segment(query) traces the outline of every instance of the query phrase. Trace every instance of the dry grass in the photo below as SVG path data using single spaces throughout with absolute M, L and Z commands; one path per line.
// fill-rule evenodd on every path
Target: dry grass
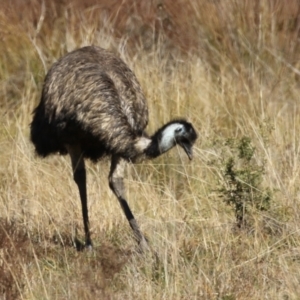
M 249 299 L 300 299 L 300 238 L 299 231 L 300 203 L 299 199 L 300 175 L 299 52 L 299 1 L 234 1 L 195 1 L 139 1 L 98 1 L 16 1 L 2 0 L 0 7 L 0 299 L 219 299 L 226 300 Z M 73 248 L 72 239 L 78 230 L 79 238 L 83 236 L 80 202 L 77 189 L 72 179 L 69 158 L 54 156 L 43 160 L 36 158 L 28 137 L 32 111 L 38 102 L 45 72 L 56 59 L 68 51 L 87 44 L 94 44 L 111 49 L 125 59 L 137 75 L 149 100 L 150 112 L 149 133 L 172 117 L 185 116 L 197 127 L 200 138 L 196 145 L 194 162 L 189 163 L 183 152 L 176 149 L 157 160 L 129 167 L 127 176 L 128 198 L 131 207 L 157 255 L 138 255 L 131 231 L 115 198 L 109 190 L 107 179 L 110 162 L 104 161 L 96 165 L 88 164 L 88 187 L 92 232 L 95 248 L 92 253 L 78 252 Z M 237 139 L 248 135 L 256 148 L 254 162 L 265 167 L 262 188 L 273 189 L 273 197 L 269 211 L 251 211 L 252 227 L 236 231 L 234 211 L 222 201 L 217 192 L 222 181 L 223 157 L 227 138 Z

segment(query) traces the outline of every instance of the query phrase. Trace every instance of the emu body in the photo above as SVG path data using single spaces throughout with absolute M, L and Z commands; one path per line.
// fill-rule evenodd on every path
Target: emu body
M 193 125 L 184 120 L 175 120 L 166 124 L 151 137 L 146 134 L 145 129 L 148 123 L 148 108 L 146 100 L 139 83 L 134 74 L 122 60 L 110 52 L 99 47 L 89 46 L 70 52 L 53 64 L 46 76 L 43 87 L 41 101 L 34 111 L 31 126 L 31 139 L 38 155 L 45 157 L 53 153 L 69 154 L 71 158 L 74 180 L 78 186 L 82 207 L 86 246 L 92 246 L 90 234 L 87 204 L 86 174 L 84 162 L 85 157 L 95 162 L 105 156 L 111 156 L 111 167 L 109 175 L 109 186 L 117 197 L 138 242 L 146 242 L 137 224 L 125 198 L 125 192 L 123 180 L 126 161 L 134 162 L 138 159 L 149 158 L 154 158 L 167 151 L 177 144 L 181 146 L 190 158 L 192 158 L 192 147 L 197 137 Z

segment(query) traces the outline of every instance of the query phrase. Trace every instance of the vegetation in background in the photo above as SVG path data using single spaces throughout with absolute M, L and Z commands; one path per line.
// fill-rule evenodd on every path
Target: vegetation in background
M 252 146 L 250 137 L 243 137 L 240 139 L 228 139 L 226 145 L 229 149 L 231 155 L 226 155 L 224 151 L 221 158 L 224 162 L 224 169 L 222 172 L 222 185 L 219 191 L 221 196 L 225 202 L 233 207 L 238 227 L 241 228 L 249 225 L 246 220 L 250 208 L 260 211 L 266 211 L 270 208 L 272 195 L 270 189 L 262 187 L 263 174 L 265 173 L 264 166 L 258 166 L 253 158 L 255 151 L 255 147 Z
M 300 115 L 299 111 L 300 9 L 299 0 L 260 0 L 246 1 L 168 0 L 140 1 L 72 0 L 68 1 L 50 0 L 1 0 L 0 5 L 0 299 L 7 299 L 281 299 L 298 299 L 300 292 L 300 243 L 299 226 L 300 204 Z M 199 136 L 192 163 L 188 162 L 179 148 L 156 160 L 128 167 L 126 183 L 130 205 L 158 257 L 138 255 L 127 223 L 118 204 L 108 187 L 109 161 L 104 161 L 96 165 L 88 163 L 89 206 L 92 235 L 95 246 L 92 253 L 76 252 L 71 241 L 74 231 L 83 236 L 80 202 L 77 189 L 73 181 L 68 158 L 54 156 L 43 160 L 36 158 L 28 137 L 32 111 L 39 101 L 44 76 L 51 65 L 66 52 L 91 43 L 112 50 L 124 59 L 135 72 L 148 98 L 150 111 L 149 133 L 171 118 L 185 116 L 196 126 Z M 233 211 L 238 225 L 251 221 L 252 233 L 232 230 Z M 261 230 L 261 218 L 270 227 L 274 235 Z M 222 186 L 216 185 L 216 173 Z M 265 123 L 268 119 L 272 129 Z M 224 201 L 220 201 L 220 190 Z

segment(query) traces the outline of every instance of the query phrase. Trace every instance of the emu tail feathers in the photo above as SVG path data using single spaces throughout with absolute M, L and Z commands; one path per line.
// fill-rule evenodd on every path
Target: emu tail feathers
M 45 157 L 52 153 L 61 152 L 61 154 L 65 154 L 66 150 L 60 146 L 57 139 L 56 132 L 48 121 L 49 120 L 45 116 L 44 110 L 42 105 L 39 105 L 33 112 L 34 116 L 31 124 L 30 125 L 30 138 L 35 147 L 36 153 L 40 156 Z

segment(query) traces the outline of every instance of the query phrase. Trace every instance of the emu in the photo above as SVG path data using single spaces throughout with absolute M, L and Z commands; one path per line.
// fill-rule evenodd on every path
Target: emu
M 158 129 L 150 138 L 145 131 L 148 121 L 148 108 L 146 100 L 136 76 L 122 60 L 107 50 L 94 46 L 88 46 L 76 50 L 65 55 L 52 65 L 45 78 L 40 102 L 33 112 L 33 119 L 31 125 L 31 140 L 35 147 L 36 153 L 40 156 L 45 157 L 53 153 L 69 154 L 71 159 L 74 180 L 78 187 L 81 201 L 83 221 L 85 236 L 85 247 L 92 248 L 87 203 L 86 173 L 84 159 L 88 158 L 95 162 L 106 156 L 111 156 L 111 166 L 109 176 L 109 186 L 117 198 L 133 231 L 135 238 L 139 244 L 148 244 L 134 217 L 125 198 L 125 190 L 123 181 L 125 162 L 135 162 L 146 158 L 151 159 L 156 157 L 167 151 L 176 145 L 181 146 L 191 160 L 192 158 L 192 147 L 197 138 L 197 134 L 192 124 L 183 119 L 173 120 Z

